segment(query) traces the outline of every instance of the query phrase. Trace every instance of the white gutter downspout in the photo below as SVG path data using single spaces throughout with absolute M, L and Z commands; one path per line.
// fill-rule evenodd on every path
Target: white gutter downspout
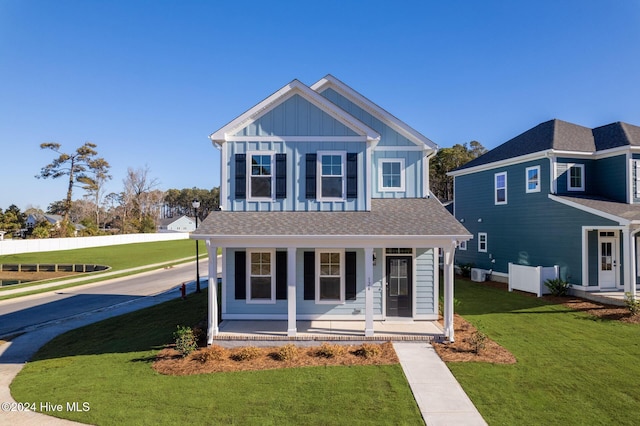
M 431 193 L 430 188 L 430 180 L 429 176 L 430 172 L 429 162 L 432 157 L 436 155 L 438 149 L 436 148 L 429 153 L 424 156 L 423 163 L 423 198 L 429 198 Z M 425 148 L 424 152 L 428 152 Z

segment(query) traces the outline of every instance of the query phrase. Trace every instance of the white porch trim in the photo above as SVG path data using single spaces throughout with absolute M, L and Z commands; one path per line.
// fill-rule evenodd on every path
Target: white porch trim
M 212 245 L 211 240 L 207 240 L 206 245 L 208 256 L 208 313 L 207 322 L 208 326 L 207 339 L 207 344 L 209 345 L 213 344 L 214 336 L 218 335 L 219 331 L 217 317 L 218 319 L 217 288 L 217 247 Z
M 443 248 L 444 286 L 444 333 L 449 342 L 454 342 L 454 319 L 453 315 L 454 305 L 454 256 L 456 244 L 454 240 L 449 246 Z
M 374 324 L 373 301 L 373 248 L 364 248 L 365 266 L 365 329 L 364 331 L 365 337 L 374 336 Z
M 288 311 L 287 318 L 288 324 L 287 335 L 294 338 L 297 334 L 296 312 L 296 248 L 290 247 L 287 250 L 287 297 Z

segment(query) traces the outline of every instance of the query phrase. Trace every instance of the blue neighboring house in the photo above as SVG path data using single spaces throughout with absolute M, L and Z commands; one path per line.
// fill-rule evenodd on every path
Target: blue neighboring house
M 457 243 L 472 237 L 429 192 L 429 159 L 436 151 L 435 143 L 329 74 L 310 87 L 295 79 L 212 134 L 210 138 L 221 157 L 221 211 L 212 212 L 190 238 L 206 240 L 209 256 L 209 281 L 211 289 L 217 266 L 216 252 L 222 248 L 221 320 L 286 320 L 287 336 L 296 337 L 298 320 L 355 320 L 364 322 L 363 335 L 372 337 L 374 320 L 405 319 L 432 321 L 438 320 L 439 254 L 444 256 L 445 335 L 453 341 L 453 257 Z M 209 292 L 209 344 L 218 333 L 216 292 Z
M 507 277 L 508 263 L 536 266 L 559 266 L 560 276 L 579 292 L 623 290 L 634 293 L 638 279 L 638 232 L 640 228 L 640 127 L 619 122 L 592 129 L 556 119 L 537 125 L 449 174 L 454 177 L 454 215 L 474 236 L 474 240 L 462 244 L 457 251 L 457 263 L 472 263 L 477 267 L 492 271 L 494 277 Z

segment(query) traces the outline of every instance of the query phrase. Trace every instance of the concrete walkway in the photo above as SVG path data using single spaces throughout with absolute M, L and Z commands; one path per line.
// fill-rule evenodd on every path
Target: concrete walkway
M 471 426 L 487 424 L 450 371 L 431 345 L 426 343 L 392 342 L 424 420 L 428 426 Z

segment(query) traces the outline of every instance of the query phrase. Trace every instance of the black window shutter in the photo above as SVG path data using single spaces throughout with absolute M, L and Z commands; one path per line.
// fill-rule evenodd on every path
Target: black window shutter
M 315 300 L 315 252 L 311 251 L 312 252 L 304 252 L 304 300 Z
M 276 254 L 276 299 L 283 300 L 287 300 L 287 256 L 287 252 L 281 251 L 277 251 Z
M 317 154 L 313 153 L 307 153 L 306 156 L 306 187 L 305 185 L 307 199 L 316 199 L 316 170 Z
M 356 252 L 345 252 L 345 296 L 346 300 L 355 300 L 357 291 L 356 290 L 356 273 L 357 267 L 356 256 Z
M 346 198 L 357 198 L 357 188 L 358 184 L 357 175 L 358 177 L 357 168 L 357 153 L 347 153 L 346 160 Z
M 275 154 L 275 195 L 276 199 L 282 199 L 286 198 L 287 184 L 287 173 L 286 154 Z
M 246 199 L 246 154 L 235 154 L 235 199 Z
M 246 299 L 246 252 L 242 251 L 235 251 L 235 299 Z

